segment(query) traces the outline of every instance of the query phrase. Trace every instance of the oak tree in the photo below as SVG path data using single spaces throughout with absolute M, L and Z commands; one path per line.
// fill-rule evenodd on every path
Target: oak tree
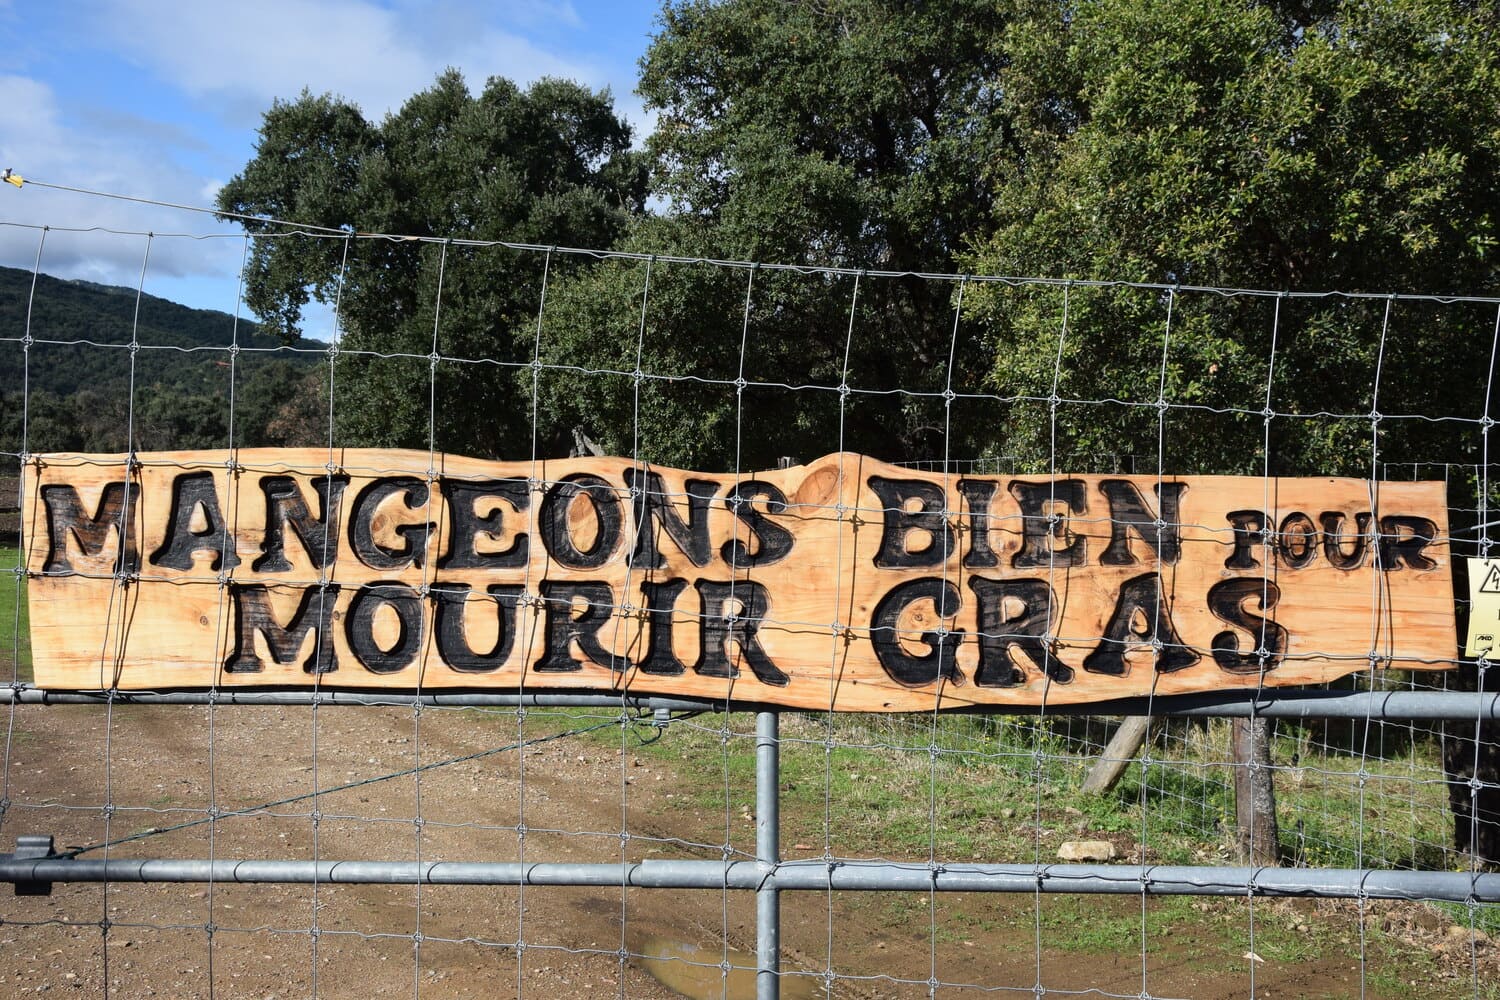
M 531 361 L 531 342 L 519 333 L 535 318 L 541 294 L 542 256 L 495 247 L 476 248 L 443 241 L 475 240 L 605 247 L 614 242 L 632 213 L 641 211 L 646 170 L 608 94 L 547 78 L 524 89 L 494 77 L 475 95 L 451 69 L 381 122 L 370 122 L 355 105 L 333 96 L 304 94 L 266 111 L 254 159 L 219 192 L 219 210 L 324 227 L 311 235 L 288 234 L 286 225 L 252 218 L 244 223 L 255 238 L 245 275 L 247 304 L 266 322 L 291 337 L 310 298 L 337 306 L 341 353 L 333 384 L 337 437 L 345 444 L 439 448 L 483 456 L 514 455 L 529 447 L 531 432 L 512 366 Z M 356 232 L 435 238 L 433 242 L 343 238 Z M 577 263 L 560 256 L 552 262 L 563 272 Z M 431 407 L 433 397 L 464 404 Z

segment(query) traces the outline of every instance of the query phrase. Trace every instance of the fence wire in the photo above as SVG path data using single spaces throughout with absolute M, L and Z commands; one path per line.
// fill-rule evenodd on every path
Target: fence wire
M 1045 704 L 1033 713 L 851 715 L 830 710 L 761 715 L 630 696 L 465 704 L 419 688 L 405 698 L 343 698 L 318 684 L 305 704 L 236 704 L 238 692 L 210 690 L 204 704 L 153 704 L 111 689 L 80 705 L 31 690 L 20 468 L 39 451 L 140 452 L 207 435 L 231 462 L 239 448 L 268 444 L 327 448 L 400 442 L 437 457 L 459 433 L 454 403 L 495 423 L 495 457 L 539 463 L 598 442 L 637 465 L 717 450 L 736 483 L 773 461 L 890 444 L 882 457 L 938 474 L 1239 473 L 1271 481 L 1309 461 L 1377 482 L 1438 479 L 1447 482 L 1454 558 L 1494 552 L 1490 393 L 1500 308 L 1495 297 L 1252 290 L 987 276 L 905 274 L 289 228 L 255 236 L 335 248 L 332 340 L 276 342 L 250 323 L 243 294 L 205 322 L 223 327 L 191 343 L 169 332 L 153 287 L 152 252 L 163 240 L 231 241 L 242 269 L 253 248 L 249 236 L 60 230 L 0 224 L 36 233 L 36 252 L 0 329 L 0 633 L 0 660 L 10 681 L 0 785 L 0 835 L 21 862 L 27 835 L 52 835 L 57 864 L 98 861 L 97 876 L 0 901 L 0 994 L 69 990 L 85 996 L 456 996 L 925 997 L 995 994 L 1127 997 L 1500 996 L 1500 908 L 1490 868 L 1472 849 L 1500 819 L 1495 728 L 1477 694 L 1473 719 L 1287 717 L 1250 703 L 1250 722 L 1269 726 L 1280 866 L 1242 869 L 1233 775 L 1257 764 L 1232 755 L 1229 720 L 1175 712 L 1171 698 L 1135 706 L 1152 721 L 1120 782 L 1101 795 L 1080 789 L 1123 720 Z M 420 340 L 400 345 L 348 320 L 347 282 L 376 251 L 435 273 Z M 119 318 L 65 316 L 69 286 L 48 278 L 48 243 L 60 238 L 137 246 L 140 276 Z M 883 368 L 866 331 L 914 289 L 952 304 L 930 354 Z M 1448 673 L 1385 671 L 1376 634 L 1367 668 L 1330 687 L 1356 693 L 1493 692 L 1485 658 Z M 486 351 L 452 331 L 473 320 L 477 280 L 530 290 L 526 316 L 491 317 Z M 1017 322 L 1052 331 L 998 369 L 985 297 L 1028 302 Z M 1239 356 L 1207 361 L 1195 353 L 1227 309 L 1263 329 Z M 628 289 L 629 313 L 576 316 L 581 271 Z M 1433 329 L 1470 331 L 1490 367 L 1459 370 L 1430 344 Z M 1334 377 L 1323 406 L 1284 406 L 1286 384 Z M 1120 315 L 1160 337 L 1145 350 L 1113 351 Z M 514 865 L 514 875 L 444 881 L 444 864 Z M 1330 309 L 1362 329 L 1361 350 L 1327 340 Z M 375 441 L 372 420 L 415 426 L 414 439 Z M 800 317 L 790 307 L 812 288 L 835 306 Z M 1318 892 L 1318 878 L 1352 871 L 1352 890 Z M 839 622 L 801 624 L 826 631 L 837 664 L 844 631 Z M 1306 369 L 1324 342 L 1337 361 L 1327 372 Z M 1091 851 L 1076 868 L 1056 867 L 1069 849 Z M 136 863 L 204 859 L 202 870 Z M 779 937 L 765 938 L 768 899 Z M 1451 875 L 1460 892 L 1430 890 Z

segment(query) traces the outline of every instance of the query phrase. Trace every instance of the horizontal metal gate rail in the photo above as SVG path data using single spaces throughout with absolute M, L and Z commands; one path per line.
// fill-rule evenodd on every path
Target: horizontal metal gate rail
M 496 885 L 622 887 L 645 889 L 728 889 L 748 891 L 913 891 L 1181 895 L 1423 900 L 1487 903 L 1500 902 L 1500 873 L 1429 872 L 1402 870 L 1063 864 L 941 864 L 932 866 L 881 862 L 801 860 L 769 864 L 759 861 L 665 860 L 634 863 L 532 863 L 240 860 L 223 859 L 19 859 L 0 854 L 0 881 L 25 886 L 64 882 L 103 882 Z
M 952 712 L 965 714 L 1052 715 L 1145 715 L 1179 717 L 1251 717 L 1305 719 L 1328 718 L 1398 721 L 1500 721 L 1500 692 L 1429 691 L 1337 691 L 1289 688 L 1136 698 L 1093 703 L 1034 706 L 953 706 Z M 336 690 L 265 690 L 225 689 L 190 691 L 53 691 L 22 684 L 0 686 L 0 704 L 121 704 L 340 706 L 513 707 L 621 707 L 662 712 L 683 711 L 754 711 L 769 708 L 749 702 L 725 702 L 612 693 L 456 693 L 372 692 Z
M 779 997 L 780 892 L 787 891 L 851 891 L 980 892 L 1283 897 L 1449 901 L 1468 904 L 1500 902 L 1500 873 L 1402 870 L 1077 864 L 908 864 L 823 858 L 781 861 L 779 847 L 779 710 L 757 705 L 613 693 L 371 692 L 335 690 L 52 691 L 18 683 L 0 687 L 0 704 L 119 705 L 534 707 L 621 709 L 655 713 L 657 724 L 667 724 L 675 712 L 756 711 L 756 794 L 757 856 L 754 861 L 661 860 L 633 863 L 396 862 L 367 860 L 83 859 L 55 854 L 51 836 L 18 836 L 14 854 L 0 854 L 0 883 L 12 882 L 18 895 L 50 894 L 53 883 L 195 883 L 392 884 L 615 887 L 645 889 L 713 889 L 755 892 L 757 899 L 757 997 L 762 1000 Z M 1500 693 L 1278 689 L 1221 692 L 1074 705 L 980 708 L 986 714 L 1137 715 L 1240 718 L 1500 721 Z

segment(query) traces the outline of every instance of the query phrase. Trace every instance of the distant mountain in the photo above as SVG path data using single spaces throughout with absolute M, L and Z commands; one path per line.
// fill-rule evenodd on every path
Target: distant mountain
M 229 360 L 228 348 L 237 341 L 242 349 L 275 350 L 284 347 L 277 338 L 262 332 L 258 323 L 215 310 L 194 309 L 153 295 L 142 294 L 136 317 L 136 289 L 37 275 L 34 300 L 31 293 L 32 275 L 28 270 L 0 267 L 0 338 L 7 342 L 0 346 L 0 391 L 20 390 L 18 364 L 20 360 L 19 340 L 27 330 L 27 309 L 31 307 L 30 332 L 35 342 L 29 382 L 33 390 L 67 395 L 84 388 L 97 388 L 130 374 L 129 349 L 133 328 L 141 348 L 136 361 L 137 384 L 165 383 L 200 388 L 218 362 Z M 324 352 L 328 345 L 303 338 L 278 354 L 305 362 L 303 351 Z
M 139 450 L 166 450 L 227 446 L 232 417 L 235 441 L 242 446 L 310 444 L 327 440 L 326 418 L 318 423 L 318 371 L 326 372 L 326 344 L 304 338 L 286 346 L 249 319 L 214 310 L 193 309 L 150 294 L 137 297 L 136 289 L 37 275 L 33 296 L 31 271 L 0 267 L 0 452 L 20 452 L 24 423 L 26 451 L 125 451 L 129 429 Z M 31 348 L 24 352 L 22 340 L 28 332 L 28 310 Z

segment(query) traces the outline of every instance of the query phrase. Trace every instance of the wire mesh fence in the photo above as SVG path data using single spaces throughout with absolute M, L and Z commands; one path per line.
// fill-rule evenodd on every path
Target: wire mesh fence
M 109 996 L 425 995 L 950 996 L 977 994 L 1258 997 L 1266 994 L 1494 997 L 1500 977 L 1500 890 L 1479 846 L 1500 834 L 1493 707 L 1488 662 L 1437 650 L 1444 672 L 1384 670 L 1377 639 L 1366 668 L 1330 687 L 1371 697 L 1335 718 L 1268 688 L 1219 711 L 1268 721 L 1280 865 L 1244 866 L 1234 776 L 1258 765 L 1231 751 L 1230 721 L 1168 698 L 1130 707 L 1152 720 L 1118 782 L 1098 794 L 1082 790 L 1123 719 L 1050 704 L 1022 714 L 783 712 L 619 694 L 489 701 L 418 691 L 353 697 L 321 684 L 295 698 L 214 687 L 176 703 L 107 688 L 72 699 L 31 686 L 21 471 L 41 453 L 243 448 L 393 446 L 536 461 L 592 451 L 735 474 L 851 449 L 938 474 L 1333 475 L 1446 482 L 1454 557 L 1492 554 L 1491 386 L 1500 304 L 1492 298 L 1284 293 L 1153 284 L 878 273 L 515 245 L 274 229 L 254 239 L 296 241 L 340 261 L 331 341 L 277 339 L 237 299 L 190 331 L 151 291 L 153 247 L 200 236 L 36 230 L 36 259 L 10 282 L 0 343 L 0 639 L 8 684 L 0 820 L 13 865 L 44 857 L 48 877 L 16 878 L 20 894 L 0 905 L 0 988 L 16 995 L 53 989 Z M 99 289 L 47 278 L 49 242 L 60 239 L 130 241 L 142 251 L 136 289 Z M 416 311 L 381 324 L 342 313 L 347 281 L 376 282 L 393 273 L 429 275 Z M 898 358 L 884 339 L 930 297 L 952 304 L 947 323 L 909 336 Z M 1389 694 L 1447 696 L 1438 712 L 1402 714 Z M 502 284 L 527 310 L 490 311 L 486 289 Z M 214 236 L 235 246 L 253 263 L 251 237 Z

